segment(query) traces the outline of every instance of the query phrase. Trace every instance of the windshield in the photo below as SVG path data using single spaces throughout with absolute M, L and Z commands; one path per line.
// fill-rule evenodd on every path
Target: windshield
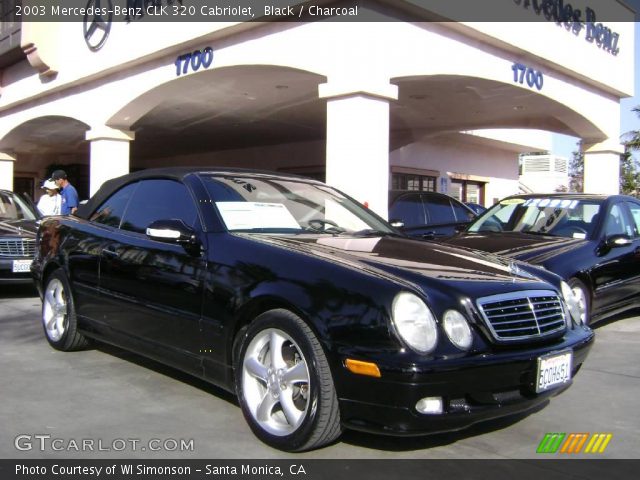
M 204 183 L 228 230 L 235 231 L 269 233 L 301 233 L 305 232 L 337 234 L 348 233 L 380 233 L 387 234 L 395 232 L 387 223 L 375 217 L 363 206 L 325 185 L 300 180 L 280 179 L 266 175 L 249 177 L 235 176 L 202 176 Z
M 582 239 L 590 238 L 596 224 L 602 203 L 598 200 L 566 199 L 552 199 L 544 197 L 538 198 L 507 198 L 497 204 L 484 214 L 469 227 L 468 232 L 517 232 L 548 235 Z
M 36 216 L 23 199 L 11 192 L 0 192 L 0 221 L 27 220 L 35 220 Z

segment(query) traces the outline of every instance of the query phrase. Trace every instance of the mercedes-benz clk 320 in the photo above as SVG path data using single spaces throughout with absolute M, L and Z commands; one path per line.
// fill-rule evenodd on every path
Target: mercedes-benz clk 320
M 45 219 L 40 225 L 32 273 L 42 299 L 42 322 L 47 341 L 58 350 L 82 349 L 94 341 L 110 343 L 183 370 L 237 394 L 244 415 L 254 433 L 267 444 L 288 451 L 310 450 L 336 440 L 344 428 L 394 435 L 414 435 L 463 429 L 477 422 L 534 409 L 568 387 L 584 361 L 595 335 L 581 323 L 572 289 L 558 277 L 541 269 L 495 256 L 408 238 L 353 199 L 322 183 L 300 177 L 237 170 L 177 169 L 145 170 L 107 181 L 77 215 Z

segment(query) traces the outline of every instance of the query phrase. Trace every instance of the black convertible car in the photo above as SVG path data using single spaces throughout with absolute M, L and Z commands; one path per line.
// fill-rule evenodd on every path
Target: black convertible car
M 32 272 L 43 300 L 42 319 L 46 339 L 59 350 L 80 349 L 93 339 L 121 346 L 188 372 L 236 393 L 244 414 L 255 435 L 273 447 L 293 451 L 316 448 L 337 439 L 344 427 L 388 434 L 411 435 L 464 428 L 476 422 L 531 409 L 567 388 L 585 359 L 595 335 L 580 322 L 570 289 L 555 275 L 528 265 L 405 237 L 355 201 L 319 182 L 298 177 L 234 170 L 165 169 L 140 171 L 107 182 L 75 217 L 53 217 L 42 222 Z
M 508 197 L 497 204 L 470 225 L 466 231 L 445 241 L 449 244 L 490 252 L 538 265 L 563 277 L 572 288 L 577 299 L 584 323 L 594 322 L 628 310 L 640 307 L 640 200 L 629 196 L 617 195 L 556 194 L 540 195 L 531 194 Z
M 6 190 L 0 190 L 0 284 L 32 284 L 30 268 L 35 251 L 35 239 L 37 227 L 36 223 L 39 215 L 31 203 L 13 192 Z

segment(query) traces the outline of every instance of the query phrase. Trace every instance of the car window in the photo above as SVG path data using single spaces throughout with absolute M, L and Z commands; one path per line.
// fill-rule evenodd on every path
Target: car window
M 626 202 L 632 217 L 634 230 L 634 237 L 640 237 L 640 205 L 632 202 Z
M 468 222 L 475 218 L 474 213 L 470 211 L 463 205 L 454 201 L 451 201 L 455 216 L 457 222 Z
M 394 220 L 398 219 L 402 221 L 406 227 L 412 227 L 426 224 L 424 209 L 419 195 L 408 195 L 400 198 L 390 207 L 389 218 Z
M 207 189 L 224 224 L 229 231 L 262 234 L 303 233 L 338 235 L 347 232 L 366 234 L 373 232 L 377 234 L 395 233 L 387 223 L 372 215 L 370 210 L 328 186 L 300 179 L 291 178 L 281 179 L 269 175 L 235 176 L 229 174 L 216 176 L 203 175 L 201 179 Z
M 425 209 L 427 212 L 428 221 L 426 222 L 429 224 L 456 223 L 456 217 L 452 206 L 450 200 L 445 197 L 437 197 L 427 197 L 424 199 L 425 203 Z
M 193 199 L 185 185 L 176 181 L 161 179 L 153 179 L 139 182 L 140 184 L 130 204 L 125 213 L 121 228 L 127 230 L 141 233 L 145 233 L 148 226 L 155 221 L 174 219 L 182 220 L 186 225 L 194 227 L 197 220 L 197 210 Z
M 136 182 L 125 186 L 117 191 L 106 200 L 91 216 L 88 220 L 101 224 L 118 228 L 120 224 L 126 208 L 133 194 L 138 186 L 138 182 Z
M 605 225 L 605 235 L 610 236 L 610 235 L 625 234 L 630 236 L 634 236 L 634 229 L 624 212 L 623 204 L 615 204 L 610 208 Z
M 8 192 L 0 192 L 0 220 L 35 220 L 36 217 L 25 201 L 15 194 Z
M 598 223 L 602 203 L 600 200 L 582 199 L 575 197 L 560 198 L 538 197 L 523 198 L 519 197 L 510 197 L 501 201 L 485 213 L 469 227 L 469 232 L 481 232 L 490 231 L 495 232 L 508 231 L 557 236 L 580 239 L 589 239 Z

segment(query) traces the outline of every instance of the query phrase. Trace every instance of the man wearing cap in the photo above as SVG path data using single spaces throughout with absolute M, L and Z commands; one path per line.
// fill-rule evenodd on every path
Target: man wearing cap
M 43 184 L 41 188 L 45 190 L 45 194 L 41 196 L 37 204 L 37 208 L 43 216 L 57 215 L 61 215 L 61 208 L 62 198 L 58 191 L 58 188 L 53 180 L 49 179 L 43 182 Z
M 61 214 L 64 215 L 73 214 L 77 209 L 79 203 L 77 190 L 68 181 L 66 172 L 63 170 L 55 170 L 52 174 L 51 178 L 59 189 L 61 189 L 61 197 L 62 201 L 61 206 Z

